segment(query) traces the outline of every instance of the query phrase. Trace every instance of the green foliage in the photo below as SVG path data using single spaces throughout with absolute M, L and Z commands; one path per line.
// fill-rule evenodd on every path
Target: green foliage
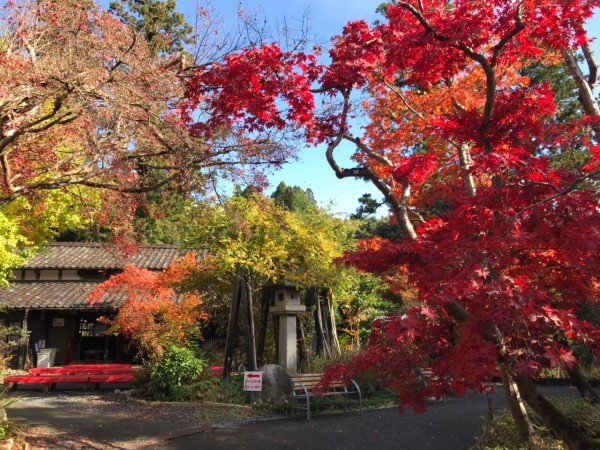
M 15 437 L 19 431 L 16 423 L 10 420 L 7 420 L 6 417 L 5 409 L 11 405 L 19 401 L 19 397 L 8 397 L 8 389 L 3 387 L 0 391 L 0 415 L 4 418 L 0 422 L 0 440 L 9 439 Z
M 384 204 L 384 201 L 377 201 L 372 198 L 371 194 L 366 193 L 358 199 L 359 203 L 359 207 L 357 208 L 356 212 L 350 215 L 350 218 L 355 219 L 364 219 L 375 214 L 378 208 Z
M 578 99 L 578 89 L 574 80 L 571 76 L 564 62 L 552 65 L 544 64 L 539 61 L 526 67 L 521 70 L 522 74 L 528 76 L 531 80 L 531 85 L 536 85 L 545 81 L 550 83 L 554 94 L 554 98 L 558 106 L 557 117 L 560 122 L 563 122 L 575 118 L 581 117 L 582 113 L 581 104 Z
M 110 3 L 109 10 L 113 12 L 125 23 L 130 25 L 134 30 L 142 33 L 147 41 L 153 53 L 164 52 L 168 54 L 176 53 L 183 50 L 183 45 L 193 43 L 193 28 L 187 23 L 183 14 L 176 11 L 176 0 L 117 0 Z
M 247 393 L 243 389 L 243 374 L 236 374 L 232 375 L 230 380 L 225 380 L 219 377 L 215 377 L 208 374 L 193 384 L 189 386 L 188 395 L 190 400 L 197 400 L 231 404 L 246 404 Z
M 347 234 L 343 221 L 329 216 L 324 212 L 316 208 L 300 215 L 282 208 L 274 201 L 257 194 L 235 196 L 223 204 L 212 207 L 199 225 L 195 246 L 209 248 L 210 254 L 223 272 L 234 273 L 236 268 L 240 267 L 249 272 L 258 280 L 265 282 L 278 282 L 283 280 L 301 286 L 329 286 L 335 276 L 333 265 L 334 259 L 342 255 Z
M 392 223 L 388 217 L 375 218 L 373 217 L 368 217 L 356 221 L 357 227 L 353 237 L 360 240 L 375 237 L 379 237 L 391 240 L 399 240 L 403 235 L 401 229 L 396 223 Z
M 12 437 L 16 434 L 17 428 L 15 423 L 11 421 L 5 420 L 7 421 L 1 421 L 0 424 L 0 440 L 10 439 Z
M 300 213 L 316 208 L 317 204 L 312 191 L 310 188 L 305 190 L 297 186 L 287 186 L 284 182 L 280 182 L 276 189 L 272 194 L 271 197 L 277 205 L 289 211 Z
M 11 362 L 15 355 L 11 350 L 18 344 L 18 340 L 27 336 L 29 332 L 21 328 L 10 326 L 0 325 L 0 373 L 4 373 L 9 367 Z M 0 308 L 0 313 L 2 313 L 4 309 Z M 4 397 L 0 392 L 0 399 Z
M 338 276 L 338 282 L 334 288 L 334 293 L 340 314 L 339 324 L 348 340 L 348 344 L 352 348 L 358 349 L 371 332 L 371 322 L 378 317 L 391 313 L 397 312 L 400 305 L 399 303 L 387 300 L 382 296 L 384 286 L 379 277 L 365 273 L 361 273 L 345 266 Z
M 23 248 L 29 241 L 19 233 L 17 224 L 0 211 L 0 234 L 3 238 L 0 242 L 0 285 L 5 285 L 11 274 L 14 268 L 24 263 L 26 259 L 23 256 Z
M 139 241 L 149 244 L 169 244 L 189 248 L 190 244 L 189 240 L 194 234 L 198 226 L 199 217 L 202 213 L 203 205 L 198 205 L 194 200 L 168 190 L 146 193 L 146 203 L 137 210 L 134 227 Z
M 47 243 L 67 229 L 78 229 L 85 225 L 87 220 L 81 211 L 81 189 L 69 188 L 64 190 L 48 191 L 40 193 L 35 201 L 31 201 L 27 198 L 21 197 L 0 208 L 0 272 L 0 285 L 6 284 L 11 275 L 13 269 L 21 265 L 30 257 L 37 253 Z M 43 207 L 33 205 L 38 202 L 43 203 Z M 94 204 L 93 197 L 88 199 L 89 203 Z
M 208 364 L 207 360 L 201 358 L 190 348 L 173 345 L 165 349 L 160 359 L 155 361 L 150 360 L 145 363 L 145 369 L 137 379 L 135 385 L 137 391 L 141 397 L 148 398 L 154 400 L 174 400 L 179 401 L 184 400 L 187 396 L 187 386 L 191 384 L 201 373 L 206 368 Z
M 588 302 L 583 304 L 581 308 L 577 311 L 577 316 L 578 318 L 586 320 L 591 323 L 596 325 L 600 325 L 600 303 L 596 302 Z
M 555 438 L 550 430 L 544 426 L 539 416 L 529 410 L 530 417 L 533 421 L 536 434 L 527 444 L 519 442 L 518 434 L 512 417 L 508 411 L 502 411 L 494 415 L 493 420 L 488 420 L 484 427 L 482 434 L 478 438 L 473 450 L 553 450 L 567 450 L 563 442 Z M 549 400 L 560 410 L 586 431 L 592 439 L 600 439 L 600 408 L 581 399 L 553 398 Z
M 596 381 L 600 380 L 600 363 L 591 363 L 587 364 L 584 364 L 580 367 L 583 374 L 588 380 L 592 380 Z M 569 377 L 568 373 L 563 369 L 559 367 L 553 368 L 546 368 L 542 370 L 540 377 L 542 379 L 552 378 L 561 379 L 568 379 Z
M 328 358 L 322 355 L 312 354 L 308 355 L 307 359 L 298 364 L 298 373 L 322 373 L 330 366 L 336 364 L 344 364 L 348 362 L 357 354 L 356 350 L 343 349 L 339 354 L 332 358 Z
M 377 317 L 397 309 L 398 304 L 382 299 L 379 278 L 364 274 L 334 262 L 346 251 L 354 247 L 353 236 L 356 230 L 357 221 L 339 219 L 316 207 L 309 192 L 297 187 L 291 188 L 281 183 L 271 199 L 250 191 L 238 190 L 238 194 L 222 204 L 204 208 L 193 217 L 197 229 L 186 241 L 191 247 L 205 247 L 210 251 L 206 262 L 207 270 L 198 273 L 193 282 L 208 294 L 204 296 L 212 318 L 225 323 L 231 300 L 232 276 L 239 266 L 248 274 L 254 287 L 258 288 L 270 283 L 287 282 L 302 288 L 318 287 L 329 291 L 341 323 L 352 337 L 354 348 L 367 335 L 370 322 Z

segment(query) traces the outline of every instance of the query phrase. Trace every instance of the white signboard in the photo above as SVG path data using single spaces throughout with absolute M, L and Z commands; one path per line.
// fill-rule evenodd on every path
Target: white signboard
M 258 371 L 253 371 L 251 372 L 244 372 L 243 385 L 243 391 L 262 391 L 262 377 L 263 373 Z

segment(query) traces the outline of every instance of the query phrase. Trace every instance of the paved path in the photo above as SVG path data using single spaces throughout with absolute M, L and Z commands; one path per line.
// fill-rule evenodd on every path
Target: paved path
M 374 449 L 415 450 L 422 449 L 445 450 L 466 450 L 474 444 L 474 437 L 479 433 L 488 409 L 486 396 L 470 394 L 466 399 L 450 399 L 446 402 L 433 402 L 425 414 L 415 415 L 411 410 L 400 416 L 395 408 L 365 411 L 364 415 L 354 412 L 313 416 L 311 422 L 299 417 L 294 419 L 269 420 L 242 424 L 230 424 L 214 428 L 208 427 L 191 429 L 174 427 L 173 423 L 147 420 L 119 418 L 77 413 L 73 411 L 48 408 L 19 408 L 18 403 L 9 408 L 9 417 L 30 423 L 67 430 L 82 436 L 109 443 L 111 448 L 134 449 L 146 448 L 159 450 L 190 449 L 252 449 L 269 450 L 292 449 Z M 543 388 L 546 395 L 559 396 L 577 396 L 575 389 L 566 387 Z M 499 387 L 491 396 L 494 408 L 503 408 L 505 403 Z

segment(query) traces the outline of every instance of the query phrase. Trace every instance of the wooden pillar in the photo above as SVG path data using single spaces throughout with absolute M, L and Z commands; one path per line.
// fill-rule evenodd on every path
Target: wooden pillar
M 226 341 L 224 360 L 223 378 L 229 381 L 231 372 L 233 356 L 235 348 L 235 342 L 237 335 L 237 323 L 241 297 L 242 283 L 242 271 L 239 267 L 236 272 L 232 301 L 232 305 L 230 311 Z
M 246 367 L 248 371 L 254 371 L 257 369 L 254 325 L 253 310 L 252 288 L 249 282 L 248 278 L 244 277 L 242 281 L 242 301 L 244 305 L 244 309 L 245 315 L 244 314 L 246 337 Z
M 268 315 L 271 299 L 274 295 L 274 290 L 266 287 L 262 289 L 261 304 L 261 313 L 258 331 L 257 351 L 257 366 L 260 367 L 264 365 L 264 351 L 267 327 L 268 327 Z

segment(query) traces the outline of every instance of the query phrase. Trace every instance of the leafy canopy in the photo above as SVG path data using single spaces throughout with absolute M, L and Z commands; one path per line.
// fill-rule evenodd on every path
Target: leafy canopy
M 600 5 L 598 1 L 458 1 L 392 1 L 383 9 L 386 20 L 371 27 L 364 21 L 350 22 L 332 42 L 329 64 L 318 65 L 316 55 L 285 52 L 273 44 L 246 49 L 214 66 L 199 69 L 188 83 L 188 109 L 203 107 L 217 111 L 209 121 L 199 124 L 188 117 L 193 133 L 209 136 L 212 129 L 233 125 L 255 136 L 295 130 L 309 143 L 324 144 L 326 160 L 339 178 L 358 177 L 370 181 L 380 190 L 405 238 L 401 240 L 372 239 L 363 243 L 359 251 L 348 255 L 346 261 L 365 270 L 380 273 L 406 266 L 418 293 L 418 305 L 404 316 L 385 319 L 375 326 L 368 348 L 347 367 L 330 371 L 330 380 L 353 371 L 376 370 L 385 384 L 400 391 L 401 405 L 422 409 L 428 397 L 469 388 L 483 390 L 499 366 L 518 381 L 524 395 L 532 390 L 523 380 L 538 374 L 543 367 L 573 367 L 577 360 L 570 343 L 579 342 L 589 346 L 600 358 L 600 329 L 576 317 L 573 312 L 597 296 L 600 250 L 600 218 L 597 186 L 600 176 L 600 110 L 590 90 L 597 76 L 583 24 Z M 574 114 L 568 93 L 555 95 L 555 86 L 538 68 L 555 66 L 563 61 L 577 85 L 581 108 Z M 353 143 L 355 168 L 342 168 L 335 155 L 342 141 Z M 591 71 L 589 81 L 573 63 L 574 53 L 580 46 Z M 365 122 L 364 135 L 354 136 L 348 123 L 359 113 Z M 548 424 L 568 441 L 574 430 L 564 431 L 556 421 Z M 359 89 L 364 96 L 357 105 L 352 94 Z M 533 401 L 529 404 L 541 414 L 544 406 Z

